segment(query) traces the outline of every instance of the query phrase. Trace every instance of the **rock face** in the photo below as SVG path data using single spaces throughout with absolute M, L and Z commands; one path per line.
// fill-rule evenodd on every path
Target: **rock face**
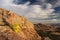
M 26 19 L 25 18 L 14 13 L 10 11 L 5 10 L 0 8 L 0 40 L 41 40 L 41 38 L 36 32 L 34 29 L 34 25 Z
M 54 28 L 51 27 L 40 23 L 36 24 L 34 24 L 35 28 L 35 29 L 40 36 L 41 36 L 42 40 L 51 40 L 48 35 L 50 35 L 50 32 L 55 30 L 54 29 Z

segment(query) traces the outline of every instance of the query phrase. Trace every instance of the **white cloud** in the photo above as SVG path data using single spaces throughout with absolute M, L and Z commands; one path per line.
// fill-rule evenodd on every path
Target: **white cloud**
M 1 2 L 1 4 L 0 4 L 1 6 L 0 6 L 1 8 L 4 8 L 8 10 L 11 10 L 14 11 L 16 13 L 20 14 L 19 14 L 24 16 L 28 18 L 38 18 L 38 19 L 45 19 L 45 18 L 50 18 L 49 16 L 51 15 L 53 15 L 52 13 L 53 13 L 54 9 L 52 9 L 52 5 L 48 3 L 47 4 L 44 4 L 47 7 L 44 9 L 42 5 L 28 5 L 30 2 L 28 2 L 24 4 L 16 5 L 15 4 L 12 4 L 12 1 L 8 1 L 8 0 L 6 1 L 6 0 L 4 0 Z M 2 6 L 1 4 L 3 4 Z M 5 5 L 4 7 L 3 5 Z M 55 16 L 56 14 L 54 14 Z M 3 3 L 4 2 L 4 3 Z M 7 3 L 8 3 L 8 4 Z M 7 4 L 7 5 L 6 4 Z
M 0 0 L 0 5 L 2 6 L 5 5 L 3 6 L 11 4 L 13 0 Z
M 46 9 L 43 9 L 41 5 L 33 5 L 28 8 L 30 9 L 26 9 L 30 11 L 28 12 L 27 13 L 25 16 L 27 17 L 38 18 L 48 18 L 50 14 L 55 10 L 50 8 L 52 8 L 52 5 L 50 4 L 46 4 L 47 8 L 46 6 Z
M 52 5 L 48 3 L 44 5 L 47 7 L 44 9 L 43 9 L 41 5 L 32 5 L 28 6 L 28 4 L 31 2 L 28 2 L 22 5 L 23 4 L 18 5 L 12 4 L 10 2 L 13 2 L 11 1 L 7 1 L 6 4 L 9 2 L 9 3 L 10 4 L 12 5 L 7 5 L 3 8 L 5 8 L 13 11 L 21 15 L 23 15 L 29 18 L 32 18 L 30 17 L 35 18 L 49 18 L 49 15 L 55 10 L 50 8 L 52 8 Z M 4 2 L 4 1 L 3 0 L 3 2 Z
M 58 21 L 58 19 L 53 19 L 50 21 Z

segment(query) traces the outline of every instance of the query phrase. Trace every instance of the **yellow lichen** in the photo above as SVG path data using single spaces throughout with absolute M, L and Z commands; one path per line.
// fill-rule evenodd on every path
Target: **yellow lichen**
M 19 24 L 10 24 L 10 28 L 15 32 L 18 34 L 19 34 L 20 29 L 21 25 Z

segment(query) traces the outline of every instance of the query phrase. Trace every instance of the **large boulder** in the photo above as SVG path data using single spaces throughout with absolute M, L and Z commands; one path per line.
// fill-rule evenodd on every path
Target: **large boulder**
M 34 29 L 34 25 L 25 18 L 14 13 L 15 12 L 5 10 L 0 8 L 0 40 L 41 40 L 41 38 L 36 32 Z

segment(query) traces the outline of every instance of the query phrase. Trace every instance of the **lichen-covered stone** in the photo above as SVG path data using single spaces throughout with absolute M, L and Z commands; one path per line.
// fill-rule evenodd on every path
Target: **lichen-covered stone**
M 34 30 L 34 25 L 25 18 L 16 14 L 14 12 L 11 11 L 8 11 L 3 9 L 0 9 L 0 14 L 2 19 L 1 22 L 5 23 L 2 25 L 2 23 L 1 23 L 1 25 L 0 25 L 1 27 L 0 28 L 1 30 L 0 30 L 0 40 L 41 40 L 41 37 L 36 33 L 36 31 Z M 2 20 L 4 20 L 2 21 Z M 3 27 L 2 27 L 3 26 Z M 3 29 L 2 29 L 3 28 Z

